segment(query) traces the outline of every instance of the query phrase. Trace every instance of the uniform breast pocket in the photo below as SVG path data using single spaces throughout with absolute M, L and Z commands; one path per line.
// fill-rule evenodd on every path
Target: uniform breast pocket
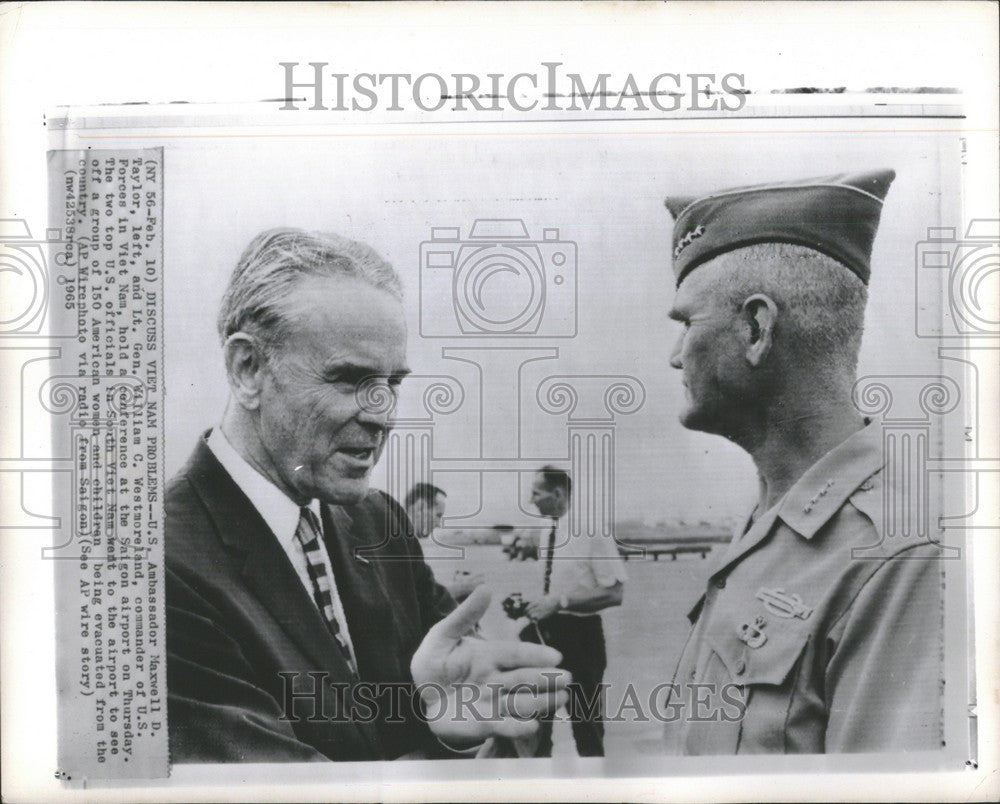
M 811 634 L 798 620 L 776 622 L 760 628 L 735 625 L 731 634 L 709 634 L 708 641 L 717 661 L 724 665 L 733 686 L 726 697 L 731 700 L 737 698 L 742 701 L 738 746 L 739 753 L 782 753 L 792 750 L 787 739 L 789 724 L 797 704 L 795 700 L 796 683 Z

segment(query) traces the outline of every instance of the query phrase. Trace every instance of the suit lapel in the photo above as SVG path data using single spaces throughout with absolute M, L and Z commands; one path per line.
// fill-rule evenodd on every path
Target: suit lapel
M 396 665 L 395 642 L 390 637 L 393 627 L 391 613 L 393 609 L 392 602 L 379 560 L 369 558 L 371 543 L 370 523 L 364 511 L 336 506 L 324 506 L 324 531 L 338 589 L 349 623 L 356 624 L 352 636 L 361 674 L 365 678 L 385 678 L 386 662 Z M 395 667 L 389 676 L 395 677 Z
M 233 551 L 237 561 L 242 561 L 242 575 L 249 588 L 286 633 L 317 668 L 330 671 L 335 680 L 350 680 L 351 673 L 320 613 L 291 564 L 286 553 L 257 510 L 221 465 L 202 438 L 193 458 L 193 471 L 188 472 L 196 491 L 208 510 L 222 541 Z
M 344 611 L 361 679 L 378 682 L 382 678 L 378 663 L 373 661 L 373 655 L 383 648 L 384 640 L 378 639 L 379 629 L 373 622 L 381 608 L 370 599 L 384 589 L 384 583 L 369 562 L 355 558 L 354 551 L 358 543 L 357 532 L 358 528 L 348 510 L 341 506 L 323 505 L 321 510 L 324 538 L 332 565 L 331 570 Z M 375 747 L 381 746 L 375 724 L 366 720 L 355 723 Z M 380 579 L 372 584 L 373 576 Z
M 299 577 L 290 564 L 287 555 L 268 530 L 268 539 L 262 541 L 248 553 L 243 569 L 243 576 L 249 586 L 284 630 L 318 667 L 331 671 L 334 676 L 345 680 L 351 677 L 350 671 L 319 610 L 310 598 Z

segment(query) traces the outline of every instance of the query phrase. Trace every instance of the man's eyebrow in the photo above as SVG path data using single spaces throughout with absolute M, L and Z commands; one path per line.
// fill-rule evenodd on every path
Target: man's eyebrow
M 369 377 L 384 377 L 390 380 L 402 381 L 405 377 L 411 373 L 411 369 L 405 365 L 393 371 L 381 371 L 375 366 L 348 360 L 344 361 L 333 361 L 326 366 L 323 372 L 324 376 L 349 379 L 357 382 Z

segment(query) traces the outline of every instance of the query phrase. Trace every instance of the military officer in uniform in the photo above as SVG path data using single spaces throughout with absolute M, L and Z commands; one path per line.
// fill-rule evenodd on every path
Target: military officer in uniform
M 673 263 L 678 288 L 670 315 L 684 327 L 669 362 L 682 372 L 687 401 L 680 420 L 685 427 L 721 435 L 742 447 L 752 456 L 759 476 L 759 501 L 721 555 L 689 617 L 693 626 L 670 686 L 666 739 L 669 752 L 691 754 L 862 752 L 936 749 L 941 747 L 942 623 L 940 546 L 928 540 L 887 535 L 883 507 L 899 490 L 885 467 L 880 423 L 861 418 L 852 401 L 867 294 L 871 249 L 893 173 L 887 170 L 723 191 L 706 197 L 666 200 L 675 221 Z

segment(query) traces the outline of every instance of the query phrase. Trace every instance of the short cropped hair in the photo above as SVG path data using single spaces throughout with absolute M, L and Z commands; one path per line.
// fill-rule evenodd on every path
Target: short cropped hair
M 292 291 L 299 282 L 308 276 L 331 277 L 341 276 L 358 278 L 398 299 L 402 298 L 402 284 L 394 268 L 368 245 L 331 233 L 306 231 L 294 228 L 274 228 L 258 234 L 244 250 L 231 276 L 223 297 L 217 321 L 218 332 L 223 345 L 234 332 L 244 331 L 260 339 L 266 355 L 272 355 L 276 347 L 287 335 L 289 314 L 285 307 Z
M 855 376 L 863 331 L 868 289 L 857 275 L 833 258 L 803 246 L 779 243 L 760 243 L 729 252 L 692 272 L 686 281 L 700 281 L 712 283 L 720 298 L 736 311 L 750 295 L 757 293 L 767 294 L 778 306 L 782 341 L 798 358 L 808 364 L 821 366 L 826 374 L 834 373 L 843 379 Z
M 564 470 L 550 465 L 546 465 L 537 470 L 537 474 L 542 476 L 544 487 L 551 491 L 558 489 L 562 489 L 567 496 L 571 496 L 572 486 L 571 476 Z
M 440 488 L 429 483 L 425 483 L 421 482 L 414 485 L 408 493 L 405 499 L 405 507 L 410 508 L 418 501 L 422 501 L 429 505 L 433 505 L 438 495 L 447 496 L 445 492 Z

